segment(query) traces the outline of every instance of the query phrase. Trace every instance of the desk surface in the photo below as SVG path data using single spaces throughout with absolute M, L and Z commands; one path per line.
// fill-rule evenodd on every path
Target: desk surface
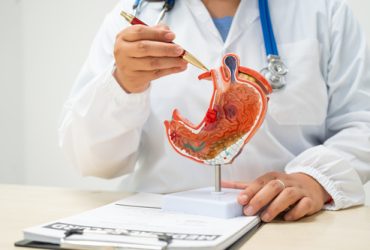
M 279 221 L 263 225 L 249 240 L 241 240 L 236 244 L 235 249 L 247 250 L 251 249 L 268 250 L 274 249 L 297 250 L 313 249 L 318 250 L 341 249 L 346 250 L 350 249 L 365 250 L 370 249 L 370 207 L 358 207 L 334 212 L 324 211 L 294 223 Z M 83 191 L 61 188 L 32 187 L 27 186 L 0 185 L 0 250 L 15 249 L 19 250 L 24 248 L 17 248 L 13 246 L 15 241 L 22 239 L 21 229 L 65 217 L 109 203 L 122 198 L 128 194 L 120 192 Z

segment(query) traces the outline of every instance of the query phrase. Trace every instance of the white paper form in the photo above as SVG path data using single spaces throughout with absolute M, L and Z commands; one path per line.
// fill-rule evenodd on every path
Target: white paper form
M 24 230 L 24 235 L 25 239 L 39 241 L 44 241 L 54 243 L 58 243 L 63 236 L 65 231 L 74 228 L 87 229 L 91 230 L 108 232 L 114 230 L 127 230 L 132 236 L 153 235 L 163 234 L 171 236 L 173 239 L 169 246 L 169 249 L 183 249 L 187 248 L 208 249 L 223 249 L 230 245 L 259 223 L 259 218 L 255 216 L 251 217 L 240 217 L 229 219 L 221 219 L 210 217 L 184 214 L 165 212 L 160 209 L 161 199 L 161 195 L 143 194 L 139 194 L 111 204 L 70 217 L 46 224 Z M 105 236 L 99 236 L 101 240 Z M 111 237 L 107 236 L 107 240 Z

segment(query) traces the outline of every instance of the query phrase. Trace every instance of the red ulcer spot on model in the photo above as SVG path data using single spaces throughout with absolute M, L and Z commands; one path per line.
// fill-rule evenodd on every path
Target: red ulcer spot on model
M 213 109 L 209 109 L 207 112 L 205 119 L 205 123 L 208 124 L 214 123 L 217 119 L 217 110 Z

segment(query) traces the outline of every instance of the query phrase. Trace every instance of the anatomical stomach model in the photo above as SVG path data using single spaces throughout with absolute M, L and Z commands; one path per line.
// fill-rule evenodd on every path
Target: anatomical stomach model
M 256 71 L 240 66 L 238 56 L 234 54 L 227 54 L 223 59 L 222 64 L 218 69 L 214 69 L 200 75 L 198 79 L 208 79 L 213 81 L 214 90 L 207 113 L 202 121 L 199 125 L 194 125 L 189 121 L 181 116 L 178 110 L 174 109 L 171 121 L 165 121 L 166 134 L 170 143 L 176 151 L 180 154 L 198 162 L 209 165 L 222 165 L 232 163 L 247 142 L 251 139 L 263 122 L 267 110 L 268 96 L 272 91 L 271 87 L 265 78 Z

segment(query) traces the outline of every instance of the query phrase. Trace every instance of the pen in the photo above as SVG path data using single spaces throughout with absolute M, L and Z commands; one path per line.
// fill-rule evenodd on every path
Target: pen
M 197 59 L 190 53 L 188 51 L 184 50 L 184 52 L 181 56 L 184 60 L 204 71 L 209 71 L 207 67 L 206 67 Z M 132 15 L 123 11 L 121 11 L 121 16 L 122 16 L 132 25 L 136 25 L 140 24 L 142 25 L 149 26 L 143 22 L 139 19 Z

